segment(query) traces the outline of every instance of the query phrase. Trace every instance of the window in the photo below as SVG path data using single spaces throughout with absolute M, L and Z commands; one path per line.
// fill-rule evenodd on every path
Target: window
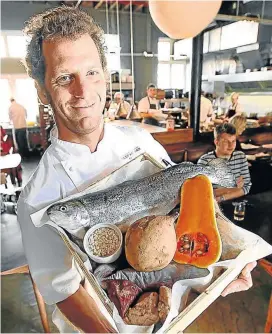
M 0 57 L 2 58 L 7 57 L 7 55 L 5 43 L 4 36 L 0 36 Z
M 157 83 L 158 87 L 162 89 L 171 88 L 170 85 L 170 64 L 165 64 L 159 63 L 158 66 L 158 70 Z
M 172 64 L 171 67 L 171 88 L 184 89 L 185 87 L 185 64 Z
M 171 46 L 170 41 L 159 41 L 158 44 L 158 60 L 161 61 L 170 61 Z
M 8 54 L 9 54 L 10 57 L 21 58 L 25 57 L 26 53 L 26 37 L 24 36 L 7 35 Z
M 110 71 L 119 71 L 121 69 L 120 58 L 120 54 L 109 54 L 106 56 L 107 60 L 107 66 Z
M 174 44 L 174 60 L 177 60 L 184 59 L 184 57 L 186 57 L 190 58 L 190 57 L 192 53 L 192 40 L 191 38 L 187 38 L 176 42 Z
M 120 56 L 120 49 L 121 51 L 120 44 L 120 40 L 119 35 L 115 34 L 105 34 L 105 42 L 107 49 L 106 57 L 107 59 L 108 69 L 111 71 L 118 71 L 121 69 Z
M 8 112 L 9 110 L 11 93 L 8 79 L 0 79 L 0 92 L 1 90 L 0 99 L 1 109 L 0 118 L 0 122 L 9 122 L 9 117 Z
M 36 117 L 39 113 L 37 92 L 35 88 L 34 81 L 31 79 L 16 79 L 15 81 L 16 93 L 16 99 L 19 103 L 23 105 L 27 111 L 27 120 L 30 121 L 36 121 Z
M 165 89 L 184 89 L 186 80 L 185 76 L 186 74 L 186 59 L 188 55 L 190 58 L 192 43 L 192 39 L 188 39 L 175 42 L 172 40 L 167 40 L 165 38 L 158 40 L 158 58 L 157 83 L 158 88 Z M 172 54 L 171 50 L 174 50 L 174 56 L 170 54 Z

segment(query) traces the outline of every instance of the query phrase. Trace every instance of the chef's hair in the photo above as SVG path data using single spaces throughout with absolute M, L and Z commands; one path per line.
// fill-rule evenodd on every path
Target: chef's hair
M 121 92 L 116 92 L 114 95 L 114 99 L 119 95 L 120 95 L 120 99 L 124 100 L 122 99 L 124 99 L 124 94 Z
M 235 92 L 232 92 L 230 96 L 231 100 L 232 99 L 234 95 L 238 95 L 236 96 L 239 97 L 239 93 Z
M 214 137 L 215 139 L 219 139 L 221 135 L 225 133 L 231 135 L 236 135 L 236 130 L 235 126 L 229 123 L 225 123 L 218 125 L 214 130 Z
M 147 90 L 150 88 L 156 88 L 156 85 L 152 83 L 150 83 L 149 85 L 148 83 Z
M 97 48 L 103 70 L 106 72 L 107 63 L 105 54 L 104 33 L 100 27 L 89 14 L 75 7 L 61 6 L 59 7 L 53 8 L 33 16 L 25 25 L 24 33 L 31 38 L 27 45 L 27 50 L 24 64 L 30 77 L 37 81 L 42 87 L 44 84 L 46 67 L 42 47 L 43 49 L 43 41 L 65 39 L 70 40 L 74 40 L 85 34 L 89 34 Z

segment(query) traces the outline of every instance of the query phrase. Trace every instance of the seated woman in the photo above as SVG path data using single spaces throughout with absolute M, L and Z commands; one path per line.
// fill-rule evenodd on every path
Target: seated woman
M 114 98 L 112 103 L 111 104 L 110 108 L 116 109 L 115 118 L 118 119 L 120 118 L 125 120 L 130 110 L 131 106 L 128 102 L 124 100 L 124 96 L 123 93 L 119 92 L 117 92 L 114 94 Z
M 238 151 L 242 149 L 238 137 L 244 132 L 246 128 L 246 117 L 239 115 L 238 115 L 234 117 L 230 120 L 230 122 L 236 129 L 236 133 L 237 137 L 236 142 L 236 150 L 238 150 Z

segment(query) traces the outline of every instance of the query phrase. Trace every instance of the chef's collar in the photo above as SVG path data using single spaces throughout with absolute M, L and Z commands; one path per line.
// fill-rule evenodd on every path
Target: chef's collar
M 82 154 L 93 154 L 87 145 L 76 143 L 65 141 L 58 138 L 58 130 L 56 124 L 52 129 L 50 133 L 50 138 L 52 146 L 56 149 L 62 153 L 69 155 L 78 156 L 82 156 Z M 103 138 L 98 144 L 99 149 L 105 145 L 103 145 L 107 139 L 110 135 L 110 128 L 112 127 L 108 127 L 105 123 L 104 125 L 104 134 Z

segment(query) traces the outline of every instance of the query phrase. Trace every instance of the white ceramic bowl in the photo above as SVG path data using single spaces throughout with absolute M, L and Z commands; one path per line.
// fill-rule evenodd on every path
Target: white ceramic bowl
M 99 224 L 94 226 L 89 229 L 85 235 L 83 242 L 83 245 L 86 252 L 93 261 L 104 264 L 111 263 L 118 259 L 121 254 L 122 250 L 123 235 L 122 234 L 121 230 L 116 226 L 112 224 L 109 224 L 105 223 L 103 224 Z M 112 255 L 105 257 L 103 257 L 97 256 L 93 254 L 89 244 L 89 238 L 94 232 L 95 231 L 101 228 L 105 228 L 105 227 L 113 229 L 118 235 L 120 243 L 120 244 L 117 250 Z

